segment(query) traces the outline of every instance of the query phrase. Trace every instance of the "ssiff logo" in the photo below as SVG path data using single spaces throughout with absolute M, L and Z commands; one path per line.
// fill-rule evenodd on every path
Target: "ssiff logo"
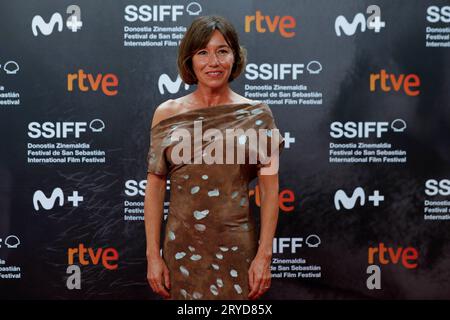
M 400 133 L 405 131 L 407 126 L 406 122 L 402 119 L 394 119 L 391 123 L 383 121 L 383 122 L 368 121 L 366 122 L 357 122 L 349 121 L 345 122 L 335 121 L 330 124 L 330 136 L 335 139 L 346 138 L 350 139 L 355 138 L 369 138 L 374 136 L 377 138 L 381 138 L 383 134 L 389 132 Z
M 366 272 L 369 276 L 366 282 L 368 290 L 381 289 L 381 267 L 377 264 L 385 265 L 392 264 L 396 265 L 400 264 L 407 269 L 413 269 L 417 268 L 418 264 L 419 252 L 414 247 L 406 247 L 408 248 L 399 247 L 395 249 L 392 247 L 386 247 L 384 243 L 379 243 L 377 247 L 368 247 L 368 263 L 369 265 Z
M 450 179 L 443 179 L 439 180 L 433 179 L 428 179 L 425 183 L 425 194 L 429 196 L 435 196 L 439 195 L 444 196 L 449 196 L 450 194 Z
M 290 253 L 294 254 L 297 253 L 300 248 L 302 248 L 304 243 L 306 244 L 308 248 L 317 248 L 321 245 L 321 240 L 319 236 L 315 234 L 311 234 L 304 239 L 303 237 L 281 238 L 274 237 L 272 245 L 272 250 L 274 254 Z
M 252 32 L 252 25 L 254 24 L 256 33 L 264 33 L 267 31 L 271 33 L 274 33 L 278 31 L 281 36 L 285 38 L 290 38 L 294 37 L 296 33 L 292 30 L 296 27 L 296 21 L 294 17 L 290 16 L 281 16 L 277 15 L 272 18 L 269 15 L 265 16 L 262 14 L 260 10 L 257 10 L 255 15 L 245 15 L 245 32 L 248 33 Z
M 426 18 L 428 22 L 432 23 L 436 23 L 440 22 L 445 23 L 450 23 L 450 6 L 444 6 L 440 7 L 436 6 L 431 6 L 427 8 L 427 16 Z
M 79 138 L 89 129 L 94 133 L 101 133 L 105 128 L 105 123 L 100 119 L 94 119 L 88 123 L 79 121 L 77 122 L 63 121 L 65 122 L 54 122 L 48 121 L 40 123 L 41 122 L 30 122 L 28 125 L 28 137 L 34 139 L 52 139 L 56 138 L 60 139 L 64 138 Z M 61 152 L 57 151 L 53 151 L 51 155 L 61 155 Z
M 253 63 L 247 63 L 245 70 L 245 78 L 249 80 L 283 80 L 287 79 L 298 80 L 299 77 L 304 74 L 305 64 L 301 63 L 276 63 L 272 64 L 268 63 L 257 64 Z M 308 72 L 308 74 L 317 75 L 322 71 L 322 66 L 319 61 L 313 60 L 306 65 L 306 69 Z
M 183 5 L 143 5 L 139 6 L 133 5 L 127 5 L 124 10 L 125 12 L 124 19 L 129 22 L 134 22 L 138 21 L 143 22 L 164 22 L 167 20 L 174 22 L 178 21 L 178 17 L 182 17 L 184 14 L 184 10 L 191 16 L 198 16 L 203 11 L 201 5 L 197 2 L 190 2 L 186 7 Z

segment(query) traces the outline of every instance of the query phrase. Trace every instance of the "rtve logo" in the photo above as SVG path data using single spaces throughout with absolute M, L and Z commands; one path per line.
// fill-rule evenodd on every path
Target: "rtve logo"
M 89 124 L 86 122 L 49 122 L 49 121 L 41 123 L 37 122 L 30 122 L 28 125 L 28 137 L 33 139 L 46 138 L 44 139 L 62 138 L 66 138 L 71 137 L 80 138 L 82 132 L 87 132 L 87 128 L 88 128 L 95 133 L 103 131 L 105 127 L 105 123 L 100 119 L 93 119 Z
M 383 243 L 379 243 L 378 247 L 368 247 L 368 265 L 366 272 L 369 276 L 366 281 L 366 285 L 369 290 L 377 289 L 378 290 L 382 289 L 381 284 L 381 269 L 378 263 L 382 265 L 394 264 L 395 265 L 400 264 L 407 269 L 413 269 L 417 268 L 418 264 L 419 252 L 415 248 L 411 247 L 404 248 L 399 246 L 396 250 L 392 247 L 386 247 Z
M 279 209 L 286 213 L 292 212 L 295 208 L 294 203 L 296 199 L 295 198 L 295 194 L 293 190 L 285 189 L 284 189 L 279 192 L 278 202 L 279 204 Z M 249 192 L 249 196 L 250 200 L 254 199 L 255 204 L 259 207 L 261 207 L 261 202 L 260 189 L 259 185 L 256 185 L 254 189 L 250 189 Z
M 426 18 L 428 22 L 433 23 L 443 22 L 444 23 L 450 23 L 450 6 L 443 6 L 440 8 L 437 6 L 431 6 L 427 8 L 427 16 Z
M 245 15 L 245 32 L 248 33 L 252 32 L 251 28 L 253 23 L 255 25 L 255 29 L 257 33 L 265 33 L 268 29 L 268 32 L 273 33 L 278 31 L 282 37 L 287 38 L 291 38 L 295 36 L 295 31 L 290 31 L 296 27 L 296 21 L 294 17 L 290 16 L 281 16 L 277 15 L 272 18 L 268 15 L 266 16 L 262 15 L 261 11 L 257 10 L 255 15 Z
M 104 268 L 108 270 L 116 270 L 118 267 L 118 262 L 119 256 L 118 251 L 114 248 L 105 248 L 107 249 L 100 248 L 96 250 L 92 248 L 85 248 L 83 242 L 76 248 L 69 248 L 67 253 L 68 261 L 68 266 L 65 273 L 68 274 L 66 285 L 69 290 L 75 289 L 80 290 L 81 288 L 81 269 L 79 265 L 73 263 L 77 262 L 84 266 L 91 265 L 89 264 L 97 265 L 101 262 Z
M 81 69 L 76 73 L 67 75 L 67 87 L 68 91 L 74 91 L 74 82 L 76 79 L 75 86 L 78 86 L 79 91 L 86 92 L 91 90 L 96 91 L 100 88 L 103 93 L 108 96 L 115 96 L 118 92 L 117 88 L 119 83 L 118 78 L 116 75 L 110 73 L 105 75 L 99 74 L 94 77 L 92 74 L 86 73 Z M 87 82 L 84 81 L 87 79 Z
M 402 90 L 409 96 L 416 96 L 420 94 L 420 79 L 418 75 L 414 74 L 409 74 L 405 76 L 405 74 L 401 74 L 397 76 L 393 74 L 389 74 L 383 69 L 378 73 L 370 74 L 370 91 L 372 92 L 376 91 L 378 86 L 382 90 L 380 91 L 388 92 L 392 90 L 398 92 Z
M 418 264 L 419 253 L 415 248 L 411 247 L 404 248 L 399 246 L 396 250 L 392 247 L 386 247 L 383 243 L 379 243 L 378 247 L 368 247 L 368 264 L 371 265 L 379 263 L 385 265 L 392 263 L 393 264 L 398 264 L 400 261 L 404 268 L 411 269 L 417 268 Z
M 177 21 L 177 17 L 184 15 L 184 5 L 142 5 L 138 7 L 135 5 L 129 5 L 124 8 L 125 12 L 124 19 L 129 22 L 141 21 L 142 22 L 161 22 L 165 21 L 167 17 L 173 22 Z M 186 11 L 190 16 L 198 15 L 202 12 L 202 8 L 200 4 L 196 2 L 190 2 L 186 7 Z
M 341 206 L 348 210 L 353 209 L 358 201 L 360 206 L 364 206 L 366 203 L 366 195 L 364 189 L 361 187 L 356 187 L 350 197 L 346 194 L 344 190 L 340 189 L 335 193 L 334 198 L 334 204 L 337 211 L 341 210 Z M 368 196 L 368 201 L 373 203 L 373 206 L 378 207 L 383 200 L 384 202 L 384 197 L 379 190 L 374 190 L 372 194 Z
M 64 193 L 61 188 L 57 187 L 58 188 L 54 188 L 50 196 L 48 198 L 42 190 L 38 190 L 34 192 L 33 197 L 33 206 L 36 211 L 39 211 L 41 208 L 46 210 L 50 210 L 54 208 L 56 203 L 61 208 L 64 204 Z M 74 190 L 71 195 L 67 196 L 67 202 L 71 202 L 73 207 L 78 207 L 80 202 L 84 201 L 84 197 L 78 195 L 78 191 Z
M 405 121 L 401 119 L 396 119 L 390 123 L 388 122 L 351 122 L 353 121 L 343 122 L 335 121 L 330 124 L 330 136 L 335 139 L 344 138 L 352 139 L 353 138 L 371 138 L 374 134 L 377 138 L 381 138 L 384 133 L 391 131 L 396 133 L 405 131 L 407 126 Z
M 63 28 L 63 19 L 60 13 L 55 12 L 51 17 L 48 23 L 39 15 L 34 16 L 31 23 L 32 31 L 34 36 L 38 36 L 39 32 L 44 35 L 47 36 L 52 33 L 56 24 L 58 32 L 62 32 Z M 81 10 L 79 6 L 75 5 L 71 5 L 67 7 L 66 13 L 70 15 L 69 16 L 66 21 L 66 26 L 71 32 L 76 32 L 82 28 L 83 24 L 81 18 Z
M 367 9 L 366 13 L 371 15 L 366 19 L 363 13 L 357 13 L 354 17 L 351 23 L 342 15 L 338 16 L 335 21 L 335 31 L 337 36 L 341 36 L 341 30 L 345 35 L 350 36 L 354 35 L 356 31 L 358 26 L 360 26 L 360 31 L 365 33 L 366 29 L 372 30 L 377 33 L 378 33 L 382 30 L 380 29 L 385 27 L 385 22 L 381 20 L 381 10 L 379 6 L 375 5 L 370 5 Z
M 90 264 L 97 265 L 101 262 L 104 268 L 111 270 L 116 270 L 118 267 L 117 260 L 118 262 L 119 256 L 118 251 L 114 248 L 105 248 L 107 249 L 100 248 L 95 250 L 92 248 L 85 248 L 84 244 L 80 243 L 78 247 L 68 249 L 68 265 L 74 265 L 76 258 L 80 264 L 85 266 Z

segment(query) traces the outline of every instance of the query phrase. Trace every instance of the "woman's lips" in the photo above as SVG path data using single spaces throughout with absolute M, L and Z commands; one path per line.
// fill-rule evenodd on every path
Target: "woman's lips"
M 224 73 L 223 72 L 215 71 L 213 72 L 207 72 L 206 74 L 210 77 L 215 78 L 217 78 L 222 77 L 220 76 Z

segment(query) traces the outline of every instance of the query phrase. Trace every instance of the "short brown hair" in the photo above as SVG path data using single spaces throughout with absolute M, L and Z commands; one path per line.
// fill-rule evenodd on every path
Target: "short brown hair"
M 195 19 L 191 24 L 183 38 L 179 46 L 177 63 L 180 76 L 185 83 L 190 85 L 199 83 L 194 71 L 192 64 L 192 56 L 200 49 L 205 48 L 215 30 L 217 30 L 221 33 L 233 52 L 235 60 L 228 82 L 232 81 L 240 75 L 244 69 L 247 61 L 247 50 L 239 44 L 239 37 L 233 25 L 224 18 L 215 14 L 210 16 L 202 16 Z

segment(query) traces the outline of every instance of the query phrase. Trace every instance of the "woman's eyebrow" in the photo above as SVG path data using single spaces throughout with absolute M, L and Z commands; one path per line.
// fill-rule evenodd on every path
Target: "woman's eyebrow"
M 230 48 L 229 45 L 223 44 L 224 45 L 220 45 L 215 48 L 222 48 L 223 47 Z M 207 47 L 203 48 L 203 49 L 207 49 L 205 48 Z

